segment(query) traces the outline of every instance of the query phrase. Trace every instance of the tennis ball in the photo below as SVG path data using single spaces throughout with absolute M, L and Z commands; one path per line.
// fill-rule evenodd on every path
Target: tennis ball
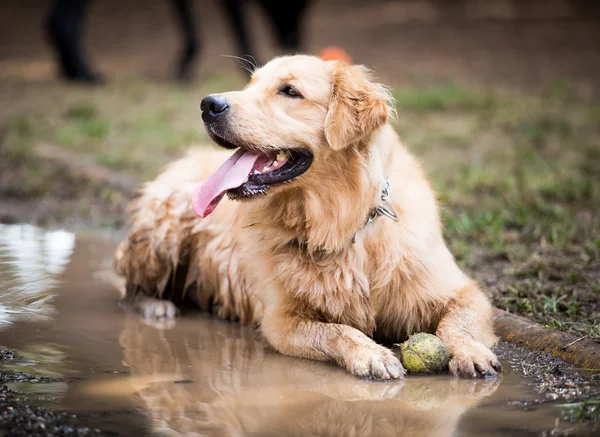
M 401 361 L 405 369 L 411 373 L 423 373 L 427 374 L 446 372 L 450 358 L 449 350 L 440 338 L 434 335 L 425 333 L 418 333 L 409 337 L 409 339 L 400 345 L 401 357 Z

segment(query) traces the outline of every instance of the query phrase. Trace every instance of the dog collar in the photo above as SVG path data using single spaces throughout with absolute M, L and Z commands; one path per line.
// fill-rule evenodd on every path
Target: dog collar
M 397 216 L 387 205 L 387 201 L 390 195 L 390 179 L 386 177 L 384 186 L 381 193 L 381 202 L 378 206 L 371 209 L 363 225 L 352 238 L 352 243 L 355 243 L 359 231 L 363 229 L 378 217 L 383 216 L 387 217 L 397 222 Z

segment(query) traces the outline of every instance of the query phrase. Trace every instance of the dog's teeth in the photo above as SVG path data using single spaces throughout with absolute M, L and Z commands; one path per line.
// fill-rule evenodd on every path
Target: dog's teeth
M 254 175 L 259 174 L 261 173 L 259 171 L 255 169 L 253 172 Z
M 276 161 L 275 159 L 271 165 L 272 166 L 277 166 L 279 164 L 277 159 Z
M 285 160 L 288 154 L 288 152 L 280 152 L 277 154 L 276 161 L 276 162 Z
M 262 172 L 268 171 L 270 168 L 270 166 L 265 166 L 264 168 L 263 166 Z

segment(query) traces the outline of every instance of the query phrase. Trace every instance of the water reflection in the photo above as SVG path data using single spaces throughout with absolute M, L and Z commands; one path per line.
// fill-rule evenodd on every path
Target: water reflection
M 63 273 L 69 261 L 75 245 L 75 237 L 72 233 L 60 230 L 56 231 L 45 231 L 30 225 L 0 225 L 0 329 L 17 321 L 40 321 L 48 319 L 54 312 L 54 308 L 51 302 L 53 295 L 52 291 L 58 284 L 57 277 Z
M 269 350 L 248 330 L 237 325 L 201 317 L 190 320 L 181 319 L 173 330 L 159 330 L 140 324 L 136 317 L 128 317 L 120 338 L 124 361 L 131 369 L 131 376 L 126 378 L 130 388 L 137 393 L 150 413 L 153 430 L 162 434 L 216 436 L 428 436 L 451 436 L 464 412 L 497 389 L 499 381 L 455 379 L 447 377 L 410 378 L 403 382 L 389 383 L 360 380 L 333 366 L 317 362 L 285 357 Z M 124 394 L 112 380 L 105 388 L 113 387 L 118 397 Z

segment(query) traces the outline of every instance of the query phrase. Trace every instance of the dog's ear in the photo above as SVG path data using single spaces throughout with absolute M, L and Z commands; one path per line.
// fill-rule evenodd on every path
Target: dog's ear
M 367 139 L 374 131 L 385 124 L 389 115 L 392 98 L 387 88 L 371 81 L 370 71 L 363 66 L 346 64 L 340 61 L 332 61 L 330 67 L 332 89 L 327 116 L 325 122 L 324 130 L 326 139 L 332 149 L 339 150 Z

